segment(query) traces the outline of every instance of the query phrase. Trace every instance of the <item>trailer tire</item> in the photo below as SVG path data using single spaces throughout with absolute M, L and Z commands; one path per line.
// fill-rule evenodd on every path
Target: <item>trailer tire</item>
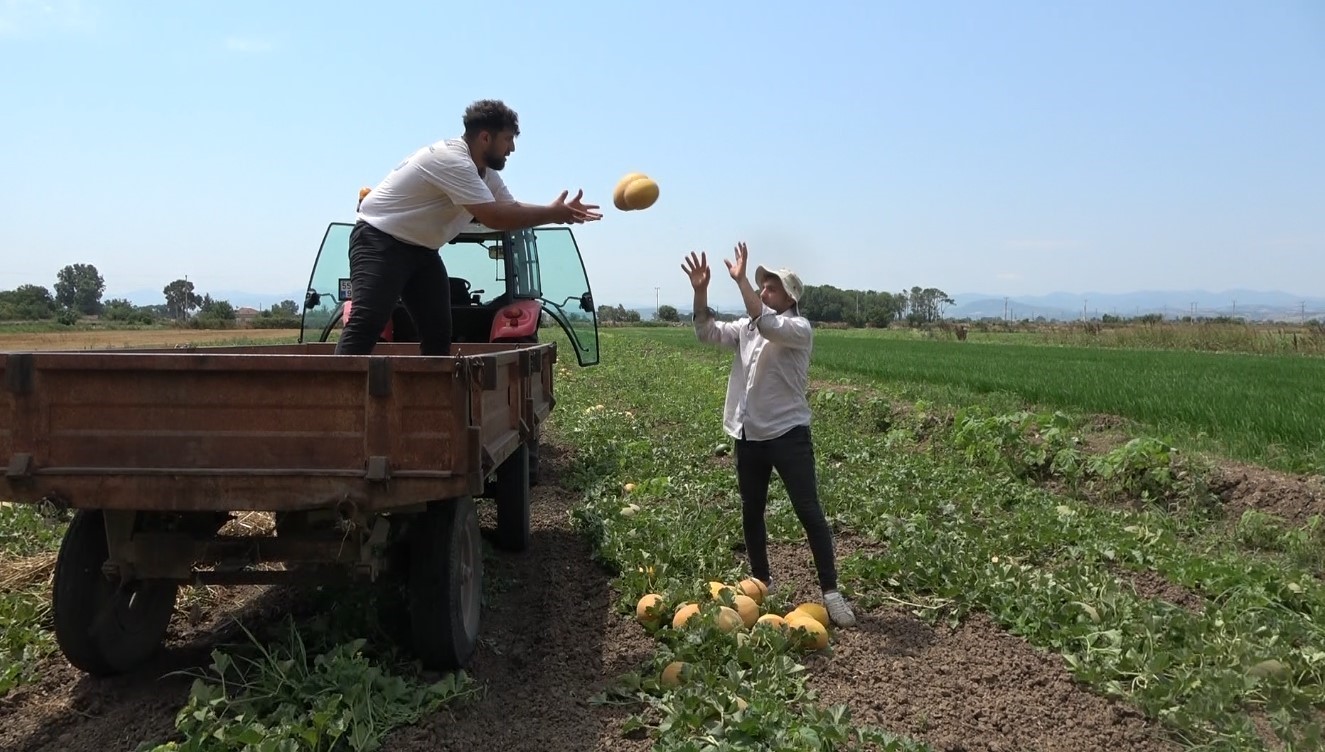
M 129 672 L 153 656 L 163 643 L 176 602 L 178 584 L 167 580 L 138 580 L 122 585 L 103 574 L 102 566 L 109 557 L 104 515 L 101 510 L 78 510 L 67 529 L 57 556 L 53 579 L 52 606 L 55 636 L 61 651 L 73 666 L 91 675 L 108 676 Z
M 496 500 L 497 524 L 497 541 L 500 548 L 507 551 L 520 552 L 527 550 L 531 540 L 529 463 L 531 454 L 529 444 L 522 444 L 497 469 L 494 495 Z
M 409 549 L 408 589 L 412 644 L 416 655 L 427 670 L 448 671 L 462 668 L 469 662 L 477 645 L 482 601 L 483 567 L 482 550 L 477 509 L 471 496 L 430 502 L 428 509 L 412 521 L 408 536 Z

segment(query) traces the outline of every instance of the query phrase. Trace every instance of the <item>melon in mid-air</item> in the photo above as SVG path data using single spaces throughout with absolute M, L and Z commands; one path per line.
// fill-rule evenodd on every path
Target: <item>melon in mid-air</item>
M 652 206 L 658 199 L 660 192 L 657 182 L 643 173 L 633 172 L 626 175 L 618 181 L 613 193 L 613 203 L 620 211 L 633 211 L 646 209 Z

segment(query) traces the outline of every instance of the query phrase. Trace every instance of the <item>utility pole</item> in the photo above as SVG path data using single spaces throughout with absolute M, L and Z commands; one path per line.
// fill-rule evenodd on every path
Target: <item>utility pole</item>
M 1010 320 L 1009 313 L 1008 302 L 1009 304 L 1009 299 L 1006 295 L 1004 299 L 1005 304 L 1005 308 L 1004 317 L 1005 320 Z
M 660 287 L 655 286 L 655 318 L 658 318 L 660 311 Z
M 1088 302 L 1088 298 L 1083 299 L 1083 313 L 1082 320 L 1085 321 L 1088 319 L 1087 308 Z

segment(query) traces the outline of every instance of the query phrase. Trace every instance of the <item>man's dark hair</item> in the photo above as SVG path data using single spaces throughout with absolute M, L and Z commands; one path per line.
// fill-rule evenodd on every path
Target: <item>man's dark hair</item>
M 463 117 L 464 133 L 466 137 L 472 137 L 483 131 L 498 133 L 505 130 L 510 130 L 519 136 L 518 114 L 499 100 L 481 100 L 473 103 L 466 110 Z

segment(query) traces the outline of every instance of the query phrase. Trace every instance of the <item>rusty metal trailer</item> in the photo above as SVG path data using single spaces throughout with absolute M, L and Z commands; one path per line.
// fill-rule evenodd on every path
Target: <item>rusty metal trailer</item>
M 335 355 L 333 342 L 287 345 L 0 353 L 0 460 L 7 462 L 0 498 L 27 503 L 52 502 L 75 510 L 58 553 L 51 601 L 57 642 L 72 665 L 98 676 L 129 671 L 149 658 L 164 641 L 180 584 L 259 584 L 346 578 L 366 582 L 398 577 L 408 594 L 412 648 L 427 667 L 443 670 L 466 666 L 478 639 L 483 570 L 476 498 L 496 500 L 498 546 L 521 551 L 529 544 L 528 444 L 552 406 L 556 344 L 457 344 L 449 357 L 420 357 L 414 344 L 380 344 L 371 356 Z M 277 522 L 272 535 L 223 535 L 226 522 L 245 511 L 273 512 Z

